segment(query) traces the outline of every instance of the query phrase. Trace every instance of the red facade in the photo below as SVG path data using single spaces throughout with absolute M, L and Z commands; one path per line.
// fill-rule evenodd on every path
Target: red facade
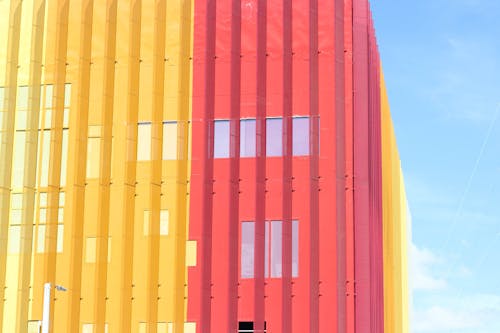
M 197 332 L 238 332 L 249 321 L 256 332 L 343 332 L 383 332 L 383 292 L 379 58 L 367 0 L 238 0 L 196 0 L 194 23 L 192 145 L 189 238 L 198 242 L 197 265 L 188 269 L 188 321 L 197 322 Z

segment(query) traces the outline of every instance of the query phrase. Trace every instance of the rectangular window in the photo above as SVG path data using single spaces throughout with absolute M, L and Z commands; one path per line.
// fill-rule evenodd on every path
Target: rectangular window
M 254 258 L 255 236 L 254 234 L 255 230 L 255 222 L 242 222 L 241 227 L 242 231 L 241 246 L 241 278 L 254 278 Z
M 18 111 L 19 110 L 27 110 L 28 108 L 28 101 L 29 91 L 28 86 L 19 86 L 17 92 L 17 100 L 16 102 Z
M 171 329 L 170 330 L 172 329 L 168 326 L 172 326 L 172 323 L 162 322 L 158 322 L 157 325 L 157 333 L 172 333 L 167 330 Z M 171 325 L 168 325 L 169 324 Z
M 282 156 L 282 141 L 283 137 L 282 122 L 282 118 L 267 118 L 266 121 L 266 155 L 270 157 L 277 156 Z
M 83 324 L 82 327 L 82 333 L 93 333 L 94 331 L 94 327 L 93 327 L 94 325 L 89 323 L 87 324 Z
M 240 157 L 255 157 L 256 153 L 256 119 L 242 119 L 240 123 Z
M 87 158 L 86 177 L 90 179 L 91 178 L 99 178 L 100 156 L 100 138 L 96 137 L 89 137 L 87 143 Z
M 41 331 L 41 321 L 37 320 L 31 320 L 29 321 L 28 322 L 28 333 L 40 333 Z
M 169 227 L 169 211 L 167 210 L 161 210 L 160 213 L 160 236 L 166 236 L 168 235 Z
M 52 120 L 52 110 L 48 109 L 45 111 L 44 120 L 44 129 L 49 129 L 51 128 Z
M 188 240 L 187 242 L 186 240 L 186 266 L 188 267 L 192 267 L 196 266 L 197 260 L 197 241 L 192 240 Z
M 58 224 L 57 229 L 57 245 L 56 249 L 57 253 L 61 253 L 63 252 L 64 234 L 64 225 L 62 224 Z
M 41 170 L 39 183 L 42 188 L 48 186 L 49 168 L 50 154 L 50 150 L 51 130 L 45 130 L 40 132 L 44 133 L 41 138 L 42 142 L 40 149 L 41 159 Z
M 239 322 L 238 325 L 238 333 L 253 333 L 258 331 L 254 330 L 254 322 L 250 322 Z M 264 322 L 264 333 L 267 332 L 267 324 L 268 323 Z
M 309 121 L 309 117 L 293 117 L 293 156 L 305 156 L 309 155 L 309 140 L 310 136 Z
M 142 122 L 138 124 L 138 128 L 137 151 L 137 161 L 147 161 L 151 160 L 151 126 L 152 128 L 151 122 Z
M 282 230 L 283 222 L 278 220 L 265 221 L 265 233 L 264 237 L 265 247 L 265 268 L 264 277 L 278 278 L 282 277 L 282 255 L 283 251 Z M 254 264 L 255 242 L 254 236 L 255 228 L 255 222 L 242 222 L 241 255 L 241 278 L 254 278 Z M 299 220 L 292 220 L 292 247 L 291 251 L 292 267 L 292 277 L 298 277 L 299 269 Z
M 15 115 L 15 129 L 18 130 L 26 130 L 27 126 L 27 111 L 16 110 Z
M 85 261 L 87 263 L 95 263 L 96 261 L 96 238 L 94 237 L 87 237 L 86 241 L 86 245 L 85 247 L 86 249 L 85 254 L 86 252 Z
M 20 251 L 21 231 L 21 226 L 19 225 L 11 225 L 9 228 L 9 232 L 8 245 L 9 253 L 14 254 L 18 254 Z
M 40 224 L 38 225 L 37 242 L 37 253 L 43 253 L 45 248 L 45 232 L 46 228 L 45 224 Z
M 39 253 L 44 253 L 45 251 L 45 243 L 46 229 L 46 225 L 44 224 L 39 224 L 38 227 L 36 252 Z M 63 252 L 64 236 L 64 225 L 62 224 L 58 224 L 57 227 L 56 253 L 61 253 Z
M 215 120 L 214 125 L 214 158 L 228 158 L 230 149 L 230 124 L 229 120 Z
M 25 164 L 24 161 L 26 136 L 26 132 L 22 131 L 15 131 L 14 144 L 13 158 L 12 175 L 12 180 L 11 184 L 14 189 L 19 189 L 23 187 L 24 169 Z
M 53 85 L 48 85 L 46 86 L 45 95 L 45 107 L 48 108 L 52 108 L 53 96 Z
M 63 129 L 62 138 L 61 162 L 60 186 L 66 186 L 67 173 L 68 155 L 68 142 L 69 136 L 68 129 Z
M 271 277 L 273 278 L 282 277 L 282 221 L 271 221 L 271 252 L 270 254 L 271 260 L 270 264 L 271 268 Z
M 299 269 L 298 271 L 299 265 L 299 253 L 298 249 L 299 241 L 299 221 L 297 220 L 293 220 L 292 223 L 292 277 L 298 277 Z
M 66 83 L 65 85 L 64 98 L 64 107 L 66 108 L 70 106 L 71 94 L 71 85 L 70 83 Z
M 163 160 L 177 160 L 177 143 L 178 129 L 177 122 L 173 121 L 163 122 L 163 141 L 162 150 Z

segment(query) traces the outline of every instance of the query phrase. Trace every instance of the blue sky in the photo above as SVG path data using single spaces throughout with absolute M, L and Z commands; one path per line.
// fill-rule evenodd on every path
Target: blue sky
M 413 236 L 411 274 L 413 294 L 412 332 L 447 333 L 500 333 L 500 117 L 496 118 L 500 104 L 500 0 L 371 0 L 377 34 L 405 178 L 413 222 Z

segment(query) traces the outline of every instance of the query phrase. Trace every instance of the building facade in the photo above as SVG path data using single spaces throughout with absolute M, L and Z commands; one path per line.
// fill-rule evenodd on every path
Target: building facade
M 83 333 L 334 332 L 342 333 L 409 332 L 407 256 L 411 221 L 368 0 L 3 0 L 0 5 L 0 81 L 0 269 L 0 332 L 67 332 Z M 46 282 L 51 293 L 44 301 Z

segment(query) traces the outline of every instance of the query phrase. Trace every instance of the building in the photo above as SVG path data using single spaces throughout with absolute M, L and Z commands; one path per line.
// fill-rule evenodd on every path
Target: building
M 3 0 L 0 5 L 5 20 L 0 21 L 0 287 L 0 332 L 39 332 L 44 314 L 50 332 L 108 333 L 274 332 L 409 332 L 407 255 L 410 223 L 401 171 L 368 0 L 155 0 Z M 51 293 L 44 311 L 44 284 Z M 54 285 L 64 286 L 65 291 L 53 289 Z

